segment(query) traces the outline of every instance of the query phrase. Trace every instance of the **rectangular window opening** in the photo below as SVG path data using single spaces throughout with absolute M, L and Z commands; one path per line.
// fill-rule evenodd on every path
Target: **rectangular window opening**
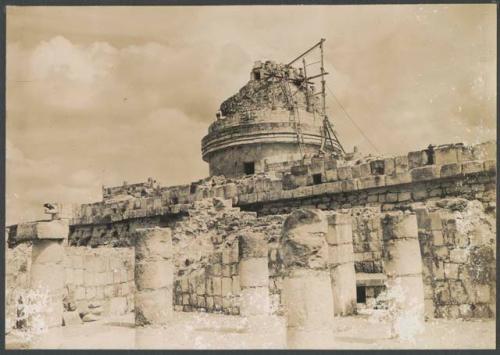
M 320 173 L 316 174 L 314 174 L 312 175 L 313 179 L 313 184 L 321 184 L 322 182 L 322 174 Z
M 356 287 L 357 299 L 357 303 L 366 303 L 366 290 L 365 286 L 358 286 Z
M 244 173 L 247 175 L 251 175 L 255 173 L 255 166 L 254 162 L 245 162 L 244 165 Z

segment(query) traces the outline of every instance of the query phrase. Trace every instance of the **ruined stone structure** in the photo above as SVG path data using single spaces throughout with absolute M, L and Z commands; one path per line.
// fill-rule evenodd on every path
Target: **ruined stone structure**
M 290 347 L 304 347 L 325 338 L 333 328 L 334 317 L 355 314 L 358 306 L 375 306 L 377 295 L 398 279 L 406 290 L 411 289 L 411 305 L 421 305 L 425 317 L 464 318 L 486 318 L 496 316 L 496 286 L 496 143 L 488 142 L 471 146 L 451 144 L 428 148 L 397 157 L 335 158 L 328 154 L 318 155 L 321 122 L 315 117 L 315 101 L 308 101 L 301 88 L 295 98 L 297 103 L 291 111 L 282 92 L 282 83 L 265 82 L 266 71 L 282 72 L 286 67 L 267 62 L 255 64 L 250 82 L 222 104 L 220 113 L 202 142 L 203 159 L 210 164 L 210 177 L 184 185 L 165 187 L 151 179 L 144 183 L 103 188 L 103 200 L 90 204 L 74 205 L 46 204 L 51 220 L 23 223 L 7 227 L 7 318 L 14 319 L 19 305 L 13 289 L 34 287 L 50 273 L 50 282 L 46 280 L 56 309 L 48 323 L 60 326 L 71 311 L 79 313 L 83 319 L 104 314 L 123 314 L 135 308 L 137 325 L 169 323 L 172 311 L 195 312 L 217 312 L 248 317 L 280 315 L 287 319 L 287 338 Z M 304 141 L 300 149 L 294 126 L 299 116 Z
M 250 80 L 239 92 L 222 103 L 215 122 L 210 125 L 208 134 L 202 140 L 203 159 L 208 162 L 211 176 L 222 175 L 234 177 L 267 171 L 267 166 L 271 164 L 300 160 L 304 154 L 315 154 L 321 145 L 322 118 L 318 112 L 319 98 L 311 87 L 302 85 L 304 78 L 303 72 L 271 61 L 257 62 L 251 72 Z M 290 80 L 281 79 L 286 75 Z

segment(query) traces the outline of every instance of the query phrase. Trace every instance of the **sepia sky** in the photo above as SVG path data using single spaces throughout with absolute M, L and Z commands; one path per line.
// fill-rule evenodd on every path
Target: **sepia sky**
M 267 58 L 286 63 L 322 38 L 326 38 L 325 49 L 328 84 L 352 118 L 381 154 L 388 155 L 424 148 L 429 144 L 460 142 L 471 143 L 496 138 L 496 4 L 485 5 L 268 6 L 194 7 L 7 7 L 7 121 L 6 202 L 7 224 L 44 217 L 41 204 L 50 201 L 91 203 L 101 198 L 101 187 L 144 181 L 150 176 L 167 185 L 186 183 L 208 175 L 208 165 L 201 160 L 200 141 L 220 104 L 247 82 L 254 61 Z M 330 116 L 345 147 L 350 151 L 355 144 L 366 154 L 377 153 L 330 97 L 328 103 Z

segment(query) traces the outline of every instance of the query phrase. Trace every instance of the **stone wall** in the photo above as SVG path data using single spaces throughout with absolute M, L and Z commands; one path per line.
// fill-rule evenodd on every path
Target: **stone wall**
M 262 233 L 267 237 L 269 245 L 269 270 L 270 274 L 269 285 L 270 294 L 274 300 L 272 311 L 277 311 L 280 303 L 280 295 L 279 278 L 282 276 L 277 247 L 284 216 L 268 216 L 261 218 L 257 218 L 256 214 L 251 212 L 242 212 L 237 208 L 230 207 L 230 203 L 216 207 L 213 203 L 208 200 L 196 203 L 189 209 L 189 217 L 184 217 L 172 225 L 174 248 L 175 269 L 174 282 L 174 308 L 179 311 L 186 311 L 221 312 L 227 314 L 239 314 L 240 301 L 239 256 L 238 236 L 247 233 Z
M 6 248 L 5 253 L 5 307 L 6 330 L 8 331 L 15 326 L 16 314 L 16 307 L 18 295 L 29 288 L 30 282 L 31 258 L 32 247 L 30 243 L 25 243 L 13 248 Z
M 496 142 L 488 142 L 473 146 L 449 145 L 435 148 L 431 155 L 428 150 L 411 152 L 404 156 L 385 158 L 370 158 L 353 162 L 339 161 L 326 157 L 304 159 L 299 165 L 289 166 L 289 173 L 284 173 L 281 166 L 277 172 L 271 171 L 265 173 L 233 179 L 215 176 L 188 184 L 168 187 L 155 186 L 145 190 L 146 196 L 120 199 L 127 187 L 106 188 L 105 200 L 89 204 L 83 204 L 76 210 L 70 225 L 77 226 L 116 223 L 121 221 L 184 213 L 194 201 L 215 197 L 232 200 L 235 206 L 265 214 L 287 213 L 298 206 L 307 205 L 325 209 L 351 208 L 357 206 L 382 205 L 383 209 L 391 209 L 396 205 L 436 198 L 454 196 L 480 200 L 486 203 L 495 202 L 496 176 Z
M 353 243 L 355 263 L 355 270 L 359 273 L 383 273 L 382 247 L 383 247 L 381 230 L 380 225 L 380 207 L 372 208 L 352 208 Z
M 67 312 L 76 310 L 83 315 L 92 312 L 97 316 L 102 315 L 121 315 L 133 310 L 134 302 L 133 298 L 134 290 L 134 254 L 132 248 L 94 248 L 66 246 L 64 264 L 64 307 Z M 24 243 L 11 248 L 6 248 L 6 317 L 9 328 L 15 325 L 17 299 L 19 295 L 27 292 L 30 288 L 30 280 L 32 249 L 30 243 Z
M 66 310 L 72 310 L 76 309 L 81 313 L 85 313 L 89 308 L 100 308 L 104 314 L 117 315 L 124 314 L 133 310 L 134 302 L 134 252 L 132 248 L 108 248 L 66 247 L 65 270 L 65 297 L 64 302 Z
M 496 312 L 496 223 L 495 216 L 490 213 L 486 213 L 482 204 L 477 201 L 468 201 L 464 199 L 447 199 L 438 201 L 427 209 L 416 209 L 419 222 L 419 237 L 422 255 L 424 278 L 424 287 L 427 313 L 431 316 L 449 318 L 486 318 L 495 316 Z

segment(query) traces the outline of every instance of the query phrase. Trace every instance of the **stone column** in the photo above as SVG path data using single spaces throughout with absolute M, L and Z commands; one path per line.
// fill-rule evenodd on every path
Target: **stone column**
M 62 326 L 63 308 L 63 294 L 65 277 L 63 260 L 64 256 L 63 240 L 67 239 L 69 232 L 69 226 L 67 221 L 57 220 L 49 221 L 37 222 L 36 227 L 36 235 L 33 240 L 32 249 L 32 260 L 30 280 L 30 285 L 33 290 L 40 290 L 48 293 L 48 304 L 43 311 L 42 318 L 48 328 Z
M 269 282 L 268 259 L 268 247 L 265 235 L 258 233 L 247 233 L 239 236 L 239 273 L 241 294 L 240 301 L 240 315 L 245 316 L 251 316 L 268 315 L 269 311 Z
M 422 261 L 418 236 L 417 218 L 414 213 L 393 212 L 385 215 L 382 221 L 382 225 L 384 248 L 384 265 L 387 278 L 387 286 L 389 290 L 395 290 L 394 294 L 398 295 L 398 299 L 396 303 L 402 314 L 414 314 L 419 320 L 423 321 L 424 313 L 424 295 L 422 273 Z
M 351 215 L 346 214 L 335 213 L 328 215 L 328 231 L 326 239 L 328 244 L 329 263 L 333 300 L 334 314 L 337 316 L 344 316 L 354 314 L 356 310 L 356 277 L 354 265 L 354 258 Z
M 168 228 L 147 228 L 136 230 L 135 237 L 135 322 L 136 326 L 155 325 L 165 325 L 172 319 L 173 311 L 173 276 L 174 268 L 172 258 L 172 249 L 171 230 Z
M 285 273 L 282 292 L 287 322 L 287 348 L 332 348 L 334 311 L 332 301 L 333 297 L 328 266 L 328 246 L 326 240 L 328 229 L 327 218 L 321 210 L 300 209 L 292 212 L 284 223 L 281 244 Z

